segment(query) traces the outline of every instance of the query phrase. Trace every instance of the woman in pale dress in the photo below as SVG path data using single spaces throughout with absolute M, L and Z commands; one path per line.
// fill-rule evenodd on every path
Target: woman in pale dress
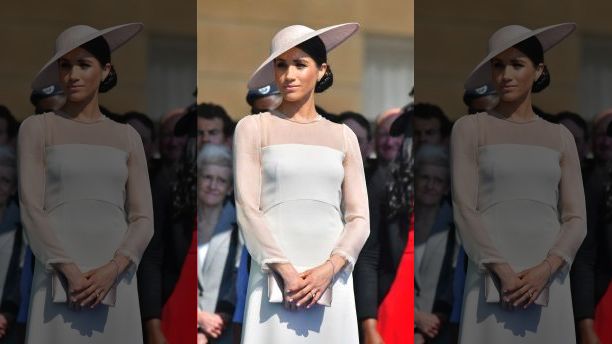
M 333 79 L 326 54 L 357 31 L 358 24 L 348 23 L 315 30 L 299 25 L 287 26 L 274 36 L 270 55 L 251 77 L 248 87 L 252 89 L 276 83 L 283 96 L 282 104 L 274 111 L 245 117 L 238 123 L 235 133 L 235 185 L 238 222 L 248 250 L 252 257 L 242 336 L 242 343 L 358 343 L 358 334 L 351 272 L 356 259 L 369 233 L 369 217 L 363 165 L 356 136 L 348 127 L 328 121 L 316 113 L 314 93 L 322 92 L 332 85 Z
M 100 30 L 84 25 L 71 26 L 57 37 L 54 55 L 37 75 L 32 84 L 35 89 L 43 85 L 59 83 L 67 96 L 66 102 L 59 111 L 27 117 L 20 128 L 18 144 L 19 191 L 22 219 L 29 243 L 36 258 L 26 338 L 27 343 L 106 343 L 117 342 L 142 343 L 135 270 L 153 233 L 151 197 L 145 156 L 141 138 L 131 126 L 111 121 L 100 112 L 97 94 L 110 90 L 117 82 L 117 75 L 110 59 L 110 53 L 140 32 L 143 26 L 138 22 Z
M 466 89 L 491 82 L 495 85 L 500 98 L 497 106 L 488 112 L 462 117 L 454 125 L 451 141 L 454 218 L 469 260 L 466 278 L 460 329 L 460 343 L 575 343 L 568 270 L 586 232 L 585 202 L 578 156 L 573 136 L 565 127 L 545 121 L 537 116 L 532 109 L 531 94 L 545 89 L 550 82 L 550 76 L 542 55 L 576 29 L 573 22 L 532 30 L 516 25 L 503 27 L 493 34 L 489 41 L 489 53 L 470 75 L 466 83 Z

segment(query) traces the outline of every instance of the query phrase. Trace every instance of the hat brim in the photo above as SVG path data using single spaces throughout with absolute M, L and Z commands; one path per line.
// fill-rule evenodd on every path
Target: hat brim
M 247 84 L 248 89 L 253 89 L 260 88 L 275 82 L 274 77 L 273 60 L 290 49 L 318 35 L 323 42 L 328 52 L 335 48 L 358 31 L 359 27 L 359 23 L 345 23 L 320 29 L 299 37 L 277 50 L 271 53 L 269 57 L 255 70 Z
M 31 85 L 32 89 L 38 89 L 49 85 L 58 83 L 59 70 L 56 62 L 59 58 L 76 48 L 102 35 L 107 42 L 111 52 L 117 49 L 126 43 L 140 32 L 144 26 L 142 23 L 128 23 L 101 30 L 76 40 L 69 46 L 55 53 L 51 59 L 44 65 L 35 77 Z
M 538 29 L 519 35 L 502 46 L 489 53 L 477 66 L 469 75 L 464 85 L 464 89 L 468 90 L 479 87 L 483 85 L 491 82 L 491 75 L 490 60 L 497 55 L 526 39 L 534 36 L 539 39 L 544 52 L 555 46 L 572 33 L 576 27 L 576 23 L 562 23 Z

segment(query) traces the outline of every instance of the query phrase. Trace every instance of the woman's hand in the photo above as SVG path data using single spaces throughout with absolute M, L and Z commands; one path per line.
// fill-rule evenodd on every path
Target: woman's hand
M 334 274 L 333 266 L 328 262 L 305 271 L 298 276 L 303 279 L 307 284 L 300 290 L 290 293 L 290 298 L 295 301 L 297 307 L 306 306 L 304 307 L 309 308 L 317 302 L 323 293 L 331 284 Z
M 424 338 L 423 334 L 417 332 L 417 333 L 414 334 L 414 344 L 424 344 L 426 343 L 425 336 Z
M 578 324 L 578 331 L 580 340 L 578 344 L 601 344 L 601 343 L 594 329 L 593 324 L 593 319 L 586 318 L 579 321 Z
M 80 302 L 81 308 L 89 304 L 92 309 L 99 304 L 114 285 L 118 276 L 118 267 L 115 262 L 111 261 L 100 267 L 86 272 L 83 276 L 88 279 L 91 284 L 88 288 L 77 294 L 76 297 Z
M 154 318 L 146 321 L 145 324 L 146 339 L 146 344 L 168 344 L 168 343 L 161 329 L 161 324 L 160 319 Z
M 543 262 L 535 266 L 522 271 L 518 273 L 518 277 L 524 282 L 523 286 L 508 296 L 510 301 L 514 307 L 522 306 L 526 308 L 534 302 L 542 291 L 546 286 L 551 276 L 551 271 L 550 264 L 546 262 Z
M 514 294 L 516 291 L 521 289 L 525 284 L 525 282 L 519 278 L 515 271 L 511 268 L 509 264 L 505 263 L 494 263 L 487 266 L 499 277 L 501 283 L 500 298 L 500 302 L 502 307 L 508 310 L 513 310 L 512 304 L 513 300 L 510 296 Z
M 302 289 L 306 286 L 306 282 L 299 275 L 297 271 L 293 265 L 289 263 L 274 263 L 276 264 L 271 264 L 271 268 L 280 275 L 283 280 L 284 288 L 283 289 L 284 300 L 283 304 L 285 308 L 292 310 L 296 310 L 294 300 L 291 296 L 289 296 Z
M 55 268 L 61 272 L 67 280 L 68 284 L 68 306 L 72 309 L 76 310 L 81 309 L 79 305 L 84 299 L 79 299 L 77 295 L 88 289 L 91 285 L 91 281 L 88 280 L 81 271 L 76 264 L 72 263 L 63 263 L 55 266 Z
M 225 325 L 224 319 L 218 314 L 198 310 L 197 315 L 197 320 L 199 325 L 208 337 L 217 338 L 221 335 Z
M 1 339 L 5 336 L 7 331 L 8 331 L 9 326 L 9 322 L 6 316 L 2 313 L 0 313 L 0 339 Z
M 206 336 L 202 333 L 198 333 L 197 336 L 197 344 L 207 344 L 208 342 L 208 340 Z
M 377 329 L 377 319 L 369 318 L 362 321 L 362 325 L 363 333 L 364 344 L 385 344 Z
M 300 276 L 306 282 L 306 286 L 291 296 L 292 300 L 297 301 L 296 307 L 304 306 L 308 308 L 312 307 L 321 297 L 326 290 L 330 285 L 335 275 L 344 267 L 347 262 L 346 259 L 338 255 L 332 255 L 326 262 L 314 268 L 308 270 L 301 273 Z
M 415 326 L 425 335 L 429 338 L 435 338 L 438 334 L 440 329 L 441 323 L 440 319 L 434 314 L 420 311 L 415 309 L 414 318 L 415 322 Z

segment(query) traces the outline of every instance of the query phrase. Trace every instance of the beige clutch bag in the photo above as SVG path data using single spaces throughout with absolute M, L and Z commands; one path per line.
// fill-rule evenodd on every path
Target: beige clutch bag
M 487 303 L 499 303 L 501 299 L 501 295 L 500 291 L 501 287 L 501 283 L 498 277 L 492 272 L 487 271 L 484 275 L 484 286 L 485 298 Z M 541 292 L 534 302 L 534 304 L 542 306 L 547 306 L 549 299 L 549 289 L 547 285 Z
M 68 284 L 66 278 L 61 273 L 57 272 L 52 272 L 52 301 L 55 303 L 68 303 Z M 114 306 L 116 301 L 116 286 L 113 286 L 106 295 L 101 302 L 103 305 L 110 306 Z
M 276 273 L 272 271 L 268 273 L 268 301 L 271 303 L 283 303 L 283 295 L 284 283 L 281 277 Z M 330 307 L 332 302 L 332 288 L 328 287 L 323 293 L 317 302 L 317 304 L 324 306 Z M 303 268 L 295 267 L 299 272 L 307 270 L 307 268 Z

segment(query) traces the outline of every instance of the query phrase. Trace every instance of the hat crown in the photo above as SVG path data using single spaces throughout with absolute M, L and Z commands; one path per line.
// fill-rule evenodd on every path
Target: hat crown
M 292 25 L 282 29 L 277 33 L 275 35 L 272 40 L 270 53 L 276 52 L 281 49 L 287 49 L 287 45 L 306 35 L 311 33 L 316 30 L 303 25 Z
M 63 31 L 57 38 L 55 44 L 55 53 L 68 49 L 68 47 L 78 46 L 77 42 L 79 42 L 82 38 L 87 36 L 97 34 L 98 30 L 92 27 L 85 25 L 75 25 Z
M 500 28 L 492 35 L 489 40 L 489 52 L 496 51 L 504 50 L 508 48 L 507 43 L 513 41 L 519 37 L 524 35 L 528 35 L 531 31 L 531 30 L 525 27 L 518 25 L 511 25 Z

